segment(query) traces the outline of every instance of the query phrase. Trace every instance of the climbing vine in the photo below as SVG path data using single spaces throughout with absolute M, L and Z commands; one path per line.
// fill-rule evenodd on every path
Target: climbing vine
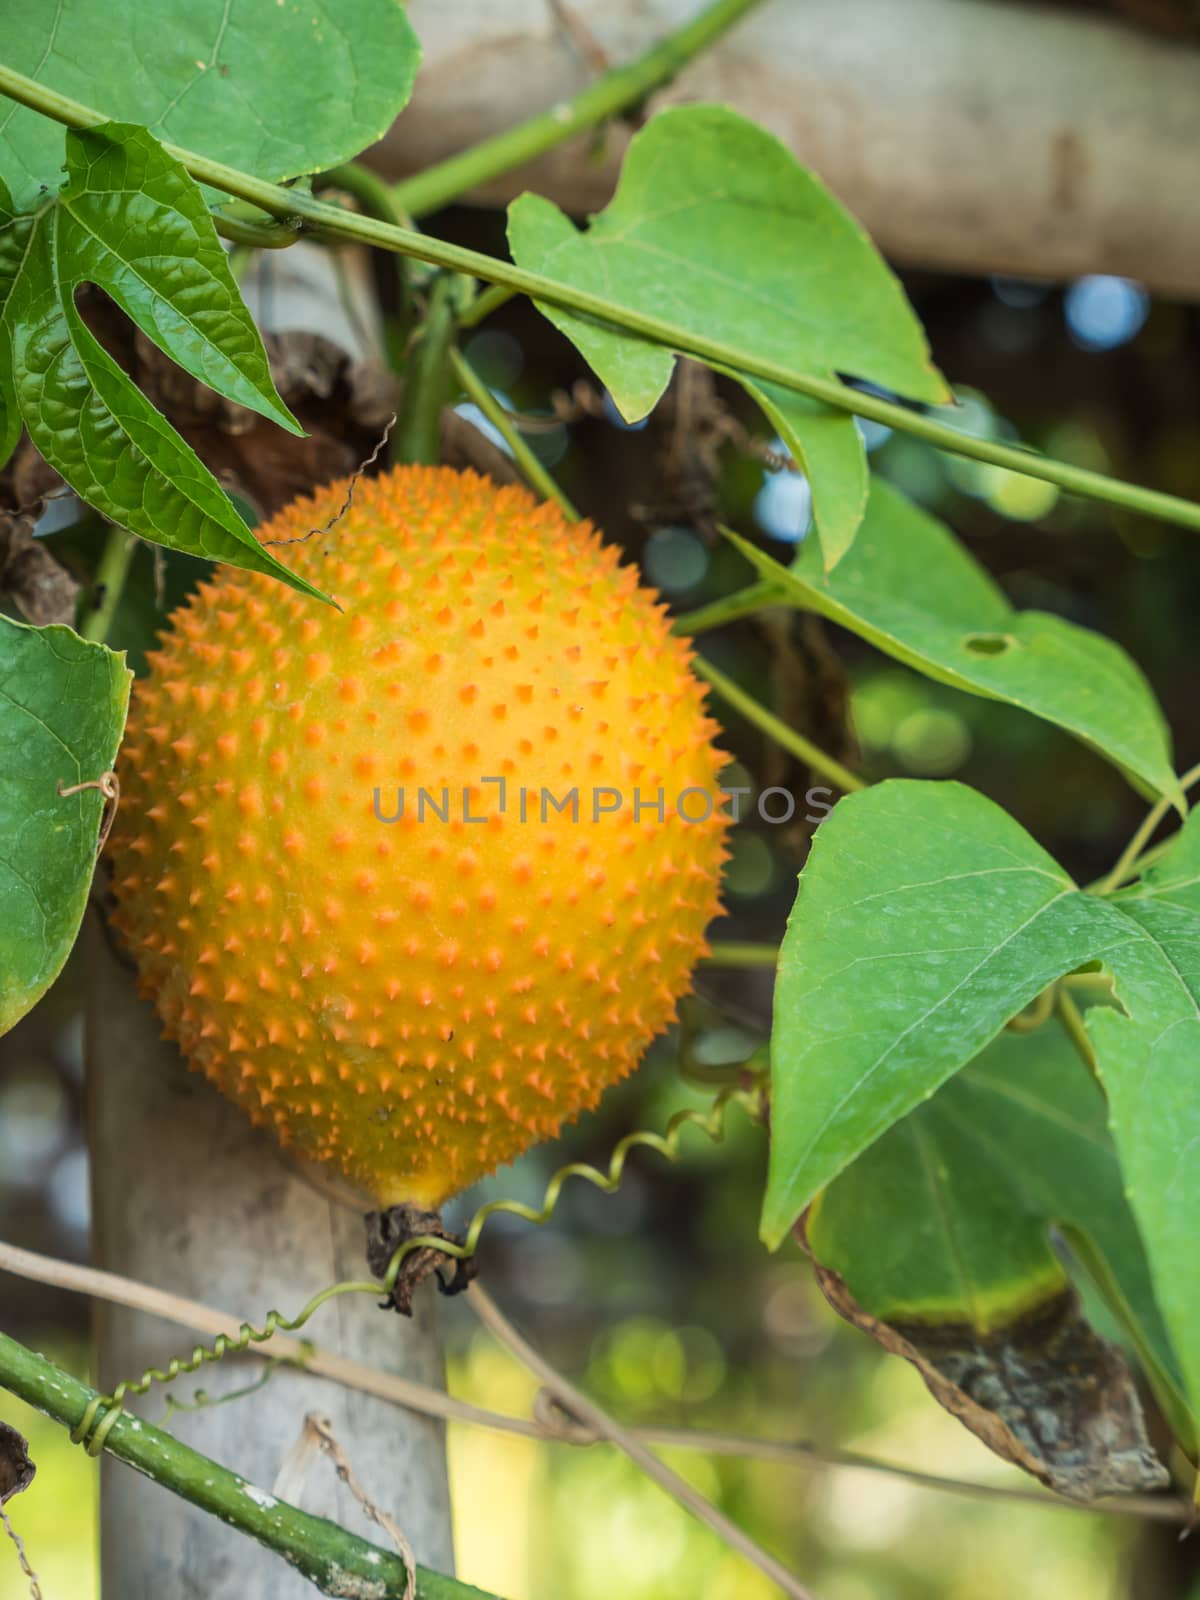
M 130 1415 L 127 1400 L 306 1324 L 339 1294 L 392 1295 L 411 1256 L 470 1264 L 488 1218 L 499 1211 L 543 1224 L 572 1176 L 611 1193 L 637 1147 L 672 1159 L 688 1125 L 719 1141 L 731 1105 L 770 1125 L 762 1243 L 800 1240 L 834 1309 L 920 1369 L 934 1395 L 1006 1457 L 1072 1498 L 1165 1489 L 1192 1493 L 1200 1400 L 1200 1284 L 1193 1269 L 1200 1119 L 1194 1064 L 1200 1044 L 1200 826 L 1187 802 L 1199 771 L 1177 774 L 1169 726 L 1141 669 L 1117 644 L 1060 616 L 1014 607 L 951 529 L 871 470 L 857 418 L 880 422 L 925 444 L 1187 529 L 1200 530 L 1200 505 L 962 430 L 916 314 L 873 244 L 827 189 L 766 131 L 724 106 L 688 105 L 653 115 L 631 139 L 611 202 L 582 228 L 542 195 L 524 194 L 508 209 L 508 260 L 420 232 L 418 218 L 570 135 L 621 114 L 749 11 L 754 0 L 718 0 L 638 62 L 606 74 L 571 103 L 391 188 L 355 159 L 404 111 L 420 53 L 403 11 L 390 0 L 300 4 L 213 30 L 211 59 L 178 50 L 170 74 L 137 57 L 138 7 L 66 0 L 60 25 L 31 13 L 0 42 L 0 460 L 28 448 L 93 517 L 85 585 L 70 621 L 0 620 L 0 1030 L 12 1027 L 54 983 L 75 942 L 112 815 L 131 676 L 120 653 L 143 642 L 125 631 L 133 564 L 146 545 L 262 576 L 319 609 L 334 599 L 256 532 L 212 470 L 111 352 L 86 310 L 91 291 L 203 390 L 297 437 L 305 431 L 284 399 L 239 282 L 249 252 L 347 240 L 386 253 L 395 271 L 389 342 L 404 396 L 367 457 L 435 461 L 450 385 L 474 401 L 532 490 L 574 524 L 577 510 L 459 344 L 512 296 L 526 296 L 575 348 L 618 417 L 636 425 L 663 400 L 681 359 L 704 366 L 756 407 L 812 489 L 813 527 L 790 564 L 728 527 L 713 533 L 739 561 L 743 583 L 673 626 L 687 640 L 767 608 L 822 617 L 932 681 L 1043 720 L 1108 761 L 1148 804 L 1145 822 L 1100 882 L 1082 887 L 991 798 L 954 782 L 872 782 L 700 653 L 693 664 L 713 695 L 828 784 L 782 948 L 716 943 L 709 962 L 777 968 L 770 1056 L 712 1072 L 690 1055 L 687 1021 L 678 1033 L 683 1076 L 717 1089 L 710 1107 L 621 1140 L 606 1170 L 573 1162 L 556 1172 L 539 1207 L 504 1199 L 478 1208 L 461 1238 L 417 1227 L 371 1277 L 321 1288 L 294 1318 L 275 1311 L 98 1394 L 0 1334 L 0 1384 L 56 1417 L 89 1452 L 109 1451 L 276 1549 L 330 1595 L 347 1574 L 408 1585 L 406 1562 L 287 1506 L 271 1517 L 237 1478 Z M 1116 1316 L 1180 1449 L 1170 1474 L 1149 1445 L 1129 1367 L 1082 1319 L 1055 1230 Z M 1010 1371 L 1056 1411 L 1059 1443 L 1032 1430 Z M 338 116 L 296 101 L 292 80 L 319 70 Z M 432 1599 L 466 1592 L 450 1580 L 418 1571 L 415 1591 Z M 999 1400 L 966 1385 L 968 1357 L 998 1379 Z M 223 8 L 168 6 L 164 33 L 198 12 L 208 26 Z M 357 474 L 334 518 L 303 537 L 324 536 L 350 512 Z M 252 107 L 233 89 L 257 62 Z

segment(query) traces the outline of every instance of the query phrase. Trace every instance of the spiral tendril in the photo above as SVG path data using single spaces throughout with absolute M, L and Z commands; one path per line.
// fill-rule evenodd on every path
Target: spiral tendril
M 753 1119 L 761 1117 L 764 1091 L 757 1086 L 747 1089 L 730 1087 L 717 1096 L 708 1112 L 688 1108 L 672 1115 L 663 1134 L 638 1130 L 621 1139 L 612 1152 L 606 1172 L 578 1161 L 561 1167 L 549 1180 L 540 1209 L 510 1198 L 487 1202 L 474 1213 L 462 1243 L 429 1234 L 410 1238 L 395 1250 L 382 1281 L 346 1280 L 316 1293 L 295 1317 L 289 1318 L 276 1310 L 269 1311 L 260 1327 L 244 1320 L 236 1336 L 218 1335 L 210 1346 L 196 1345 L 187 1358 L 172 1358 L 164 1368 L 148 1367 L 138 1379 L 120 1382 L 110 1394 L 94 1396 L 69 1437 L 95 1457 L 102 1452 L 112 1427 L 124 1413 L 125 1397 L 145 1395 L 156 1383 L 167 1383 L 269 1340 L 277 1331 L 298 1332 L 326 1302 L 345 1294 L 392 1292 L 405 1259 L 417 1249 L 432 1249 L 459 1260 L 473 1256 L 488 1219 L 501 1212 L 541 1226 L 552 1218 L 567 1179 L 577 1177 L 609 1195 L 619 1187 L 629 1154 L 636 1148 L 649 1148 L 671 1161 L 676 1161 L 682 1130 L 693 1125 L 718 1144 L 724 1141 L 728 1109 L 734 1104 L 741 1105 Z M 304 1366 L 303 1353 L 289 1364 Z

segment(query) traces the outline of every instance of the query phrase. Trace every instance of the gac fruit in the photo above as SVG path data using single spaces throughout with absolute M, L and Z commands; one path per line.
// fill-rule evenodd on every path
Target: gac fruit
M 111 845 L 117 924 L 165 1027 L 191 1064 L 286 1144 L 331 1167 L 377 1204 L 434 1206 L 592 1107 L 674 1016 L 717 911 L 725 825 L 717 779 L 722 762 L 685 643 L 671 635 L 660 604 L 587 524 L 570 525 L 554 507 L 470 473 L 410 466 L 357 484 L 350 510 L 325 534 L 348 490 L 341 482 L 291 504 L 259 533 L 343 608 L 324 607 L 266 577 L 224 567 L 179 610 L 135 693 L 119 769 L 122 799 Z

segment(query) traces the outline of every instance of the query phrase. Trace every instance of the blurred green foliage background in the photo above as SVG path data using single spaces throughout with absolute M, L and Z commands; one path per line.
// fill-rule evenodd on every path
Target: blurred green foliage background
M 483 1246 L 488 1283 L 554 1361 L 623 1418 L 815 1441 L 979 1483 L 1025 1484 L 931 1402 L 915 1373 L 833 1318 L 794 1247 L 769 1258 L 756 1242 L 764 1137 L 736 1114 L 724 1146 L 688 1133 L 677 1167 L 641 1152 L 617 1197 L 571 1186 L 553 1223 L 542 1231 L 498 1220 Z M 823 1600 L 1046 1600 L 1188 1595 L 1196 1561 L 1168 1529 L 1050 1506 L 968 1499 L 863 1470 L 750 1462 L 673 1452 L 671 1462 L 805 1578 Z M 958 426 L 1026 441 L 1070 460 L 1200 499 L 1200 318 L 1117 279 L 1089 279 L 1067 287 L 910 274 L 906 282 L 941 365 L 964 396 Z M 738 432 L 760 428 L 738 399 L 721 391 L 697 424 L 667 402 L 644 429 L 626 430 L 603 403 L 553 406 L 584 375 L 571 351 L 529 307 L 514 302 L 471 339 L 467 354 L 491 386 L 519 412 L 543 419 L 529 438 L 583 510 L 624 546 L 681 613 L 740 586 L 742 561 L 703 528 L 711 508 L 782 556 L 807 526 L 804 480 L 771 472 Z M 930 684 L 843 636 L 746 620 L 704 640 L 714 662 L 870 773 L 963 778 L 1004 804 L 1081 879 L 1106 869 L 1143 812 L 1118 775 L 1064 736 L 1013 711 Z M 461 1576 L 517 1600 L 766 1600 L 772 1587 L 611 1450 L 542 1444 L 454 1426 L 450 1444 Z M 952 523 L 1017 604 L 1055 611 L 1119 639 L 1145 668 L 1176 731 L 1179 768 L 1200 759 L 1200 700 L 1196 695 L 1200 540 L 981 466 L 941 456 L 877 428 L 867 435 L 876 467 Z M 0 1234 L 17 1244 L 82 1261 L 88 1250 L 87 1164 L 81 1129 L 82 1054 L 78 975 L 72 964 L 48 1000 L 0 1045 Z M 91 1600 L 95 1593 L 95 1465 L 58 1430 L 0 1394 L 0 1416 L 28 1434 L 39 1477 L 9 1508 L 49 1600 Z M 601 1162 L 631 1127 L 662 1128 L 673 1109 L 704 1100 L 679 1082 L 671 1037 L 595 1116 L 486 1184 L 483 1193 L 539 1201 L 546 1178 L 566 1158 Z M 806 836 L 752 821 L 737 831 L 722 938 L 777 940 L 790 905 Z M 533 1384 L 457 1306 L 446 1306 L 452 1391 L 499 1410 L 527 1407 Z M 87 1307 L 78 1299 L 0 1277 L 0 1319 L 8 1331 L 87 1371 Z M 749 1046 L 766 1036 L 771 1008 L 768 973 L 704 971 L 699 986 Z M 806 787 L 806 774 L 778 761 L 751 727 L 729 716 L 726 743 L 753 783 Z M 502 253 L 500 218 L 456 209 L 434 224 L 445 236 Z M 0 1541 L 0 1600 L 28 1595 L 12 1552 Z

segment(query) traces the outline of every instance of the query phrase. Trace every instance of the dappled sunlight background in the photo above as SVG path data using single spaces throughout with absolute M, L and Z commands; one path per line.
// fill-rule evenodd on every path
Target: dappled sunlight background
M 864 1470 L 730 1460 L 671 1450 L 663 1458 L 801 1574 L 821 1600 L 1011 1600 L 1015 1549 L 1022 1550 L 1020 1593 L 1034 1600 L 1076 1595 L 1102 1600 L 1125 1594 L 1122 1524 L 1051 1507 L 965 1499 Z M 460 1577 L 516 1600 L 606 1600 L 614 1591 L 635 1600 L 769 1600 L 776 1588 L 609 1447 L 549 1445 L 456 1426 L 450 1432 Z M 816 1433 L 815 1418 L 825 1416 L 820 1437 L 851 1391 L 858 1425 L 838 1435 L 844 1448 L 985 1483 L 1022 1484 L 1026 1482 L 933 1405 L 912 1369 L 862 1350 L 852 1333 L 830 1329 L 839 1384 L 831 1390 L 826 1362 L 774 1367 L 774 1377 L 788 1392 L 772 1405 L 751 1375 L 729 1377 L 709 1404 L 682 1407 L 669 1391 L 647 1385 L 641 1360 L 649 1336 L 661 1338 L 675 1360 L 671 1331 L 635 1318 L 598 1338 L 582 1380 L 622 1418 L 797 1438 Z M 453 1363 L 453 1388 L 478 1403 L 526 1411 L 535 1388 L 528 1376 L 482 1334 L 476 1334 Z M 799 1376 L 815 1398 L 805 1405 Z
M 6 1393 L 0 1399 L 0 1417 L 25 1436 L 38 1471 L 31 1486 L 5 1506 L 14 1528 L 25 1543 L 28 1559 L 40 1578 L 44 1600 L 96 1600 L 99 1590 L 96 1567 L 98 1543 L 98 1464 L 82 1449 L 72 1445 L 65 1430 Z M 10 1544 L 0 1536 L 0 1600 L 29 1600 L 29 1587 Z M 85 1351 L 41 1343 L 41 1352 L 69 1370 L 81 1372 Z
M 883 1595 L 927 1600 L 1012 1600 L 1012 1549 L 1022 1550 L 1021 1594 L 1031 1600 L 1059 1600 L 1066 1594 L 1108 1600 L 1126 1592 L 1120 1576 L 1121 1525 L 1064 1511 L 962 1500 L 863 1471 L 732 1462 L 672 1450 L 665 1458 L 702 1492 L 713 1497 L 785 1559 L 792 1559 L 822 1600 L 877 1600 Z M 631 1600 L 767 1600 L 777 1592 L 767 1580 L 642 1477 L 619 1453 L 606 1447 L 553 1446 L 455 1424 L 449 1434 L 459 1576 L 510 1600 L 609 1600 L 614 1591 Z M 40 1472 L 32 1487 L 8 1507 L 42 1581 L 45 1600 L 95 1600 L 96 1464 L 57 1427 L 6 1396 L 3 1416 L 27 1435 Z M 844 1445 L 895 1461 L 936 1463 L 939 1470 L 994 1483 L 1017 1479 L 953 1422 L 932 1408 L 918 1378 L 900 1363 L 872 1360 L 862 1397 L 863 1425 L 843 1438 Z M 652 1329 L 638 1318 L 607 1334 L 585 1373 L 588 1386 L 623 1414 L 701 1425 L 691 1408 L 680 1414 L 668 1392 L 650 1392 L 640 1375 L 623 1395 L 624 1362 L 641 1352 Z M 536 1388 L 528 1374 L 479 1332 L 451 1358 L 452 1391 L 481 1405 L 525 1415 Z M 743 1430 L 769 1422 L 772 1434 L 804 1431 L 798 1403 L 787 1417 L 707 1406 L 703 1424 Z M 0 1600 L 28 1600 L 28 1588 L 9 1549 L 0 1546 Z M 77 1367 L 67 1351 L 50 1351 L 55 1358 Z M 675 1353 L 668 1330 L 663 1348 Z

